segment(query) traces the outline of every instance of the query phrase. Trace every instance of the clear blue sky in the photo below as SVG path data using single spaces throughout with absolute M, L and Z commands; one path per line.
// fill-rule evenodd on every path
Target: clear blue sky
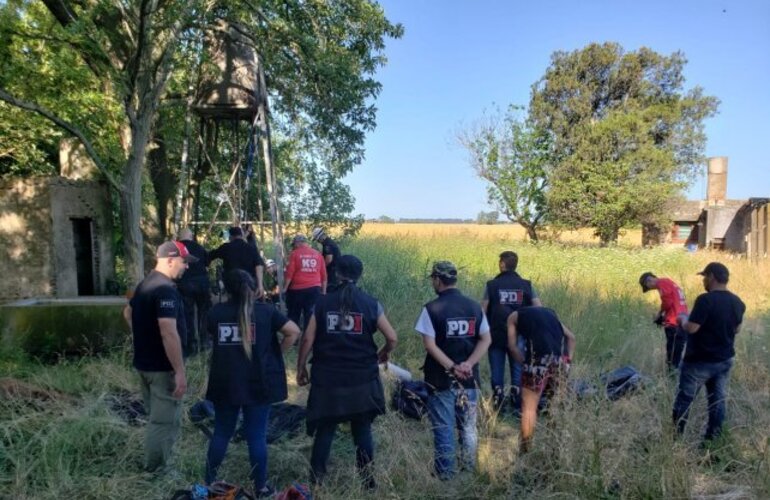
M 388 65 L 377 74 L 384 87 L 378 101 L 378 127 L 367 137 L 365 162 L 346 178 L 357 200 L 357 210 L 369 217 L 451 217 L 474 218 L 480 210 L 488 210 L 484 183 L 470 170 L 465 153 L 454 143 L 454 131 L 480 117 L 492 105 L 528 104 L 530 85 L 542 76 L 549 63 L 550 54 L 557 50 L 576 50 L 591 42 L 617 41 L 628 51 L 644 46 L 666 55 L 681 49 L 689 61 L 684 70 L 687 88 L 698 85 L 721 100 L 719 114 L 706 122 L 708 156 L 729 156 L 728 197 L 770 196 L 770 0 L 624 1 L 572 0 L 510 1 L 382 0 L 388 19 L 405 25 L 405 37 L 387 44 Z M 689 189 L 690 198 L 702 198 L 706 182 L 701 178 Z

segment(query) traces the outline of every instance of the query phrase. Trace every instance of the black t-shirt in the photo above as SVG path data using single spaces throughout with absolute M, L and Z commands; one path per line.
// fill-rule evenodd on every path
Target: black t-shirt
M 329 284 L 337 284 L 336 267 L 337 262 L 341 255 L 339 247 L 332 239 L 327 237 L 322 244 L 322 255 L 325 260 L 328 255 L 334 256 L 330 264 L 326 264 L 327 280 Z
M 253 335 L 251 360 L 247 357 L 243 347 L 239 330 L 238 309 L 236 302 L 226 302 L 214 306 L 209 312 L 207 318 L 207 329 L 213 340 L 213 348 L 207 394 L 205 398 L 213 402 L 234 405 L 268 404 L 285 400 L 287 396 L 287 388 L 285 368 L 277 333 L 289 321 L 273 304 L 254 302 L 251 318 Z
M 218 258 L 222 259 L 225 272 L 235 269 L 241 269 L 247 272 L 256 279 L 256 266 L 264 266 L 264 262 L 255 246 L 248 243 L 242 239 L 238 238 L 226 243 L 209 253 L 208 263 Z
M 173 371 L 172 366 L 166 355 L 161 336 L 158 318 L 175 318 L 177 329 L 182 346 L 186 344 L 186 324 L 182 300 L 173 281 L 158 271 L 152 270 L 147 276 L 137 287 L 134 294 L 129 303 L 131 307 L 134 354 L 133 363 L 134 367 L 143 371 Z
M 684 361 L 689 362 L 718 362 L 727 360 L 734 356 L 734 339 L 738 328 L 742 322 L 746 307 L 738 296 L 726 290 L 719 290 L 701 294 L 696 300 L 688 320 L 701 326 L 696 333 L 688 335 Z
M 551 309 L 543 307 L 523 307 L 517 311 L 518 316 L 517 323 L 517 335 L 524 338 L 526 344 L 525 365 L 544 365 L 549 363 L 555 358 L 560 358 L 567 350 L 563 327 L 555 312 Z
M 182 240 L 189 253 L 199 259 L 197 262 L 189 263 L 187 269 L 182 276 L 179 283 L 184 283 L 190 281 L 203 281 L 208 282 L 208 274 L 206 266 L 208 261 L 207 252 L 204 247 L 192 240 Z

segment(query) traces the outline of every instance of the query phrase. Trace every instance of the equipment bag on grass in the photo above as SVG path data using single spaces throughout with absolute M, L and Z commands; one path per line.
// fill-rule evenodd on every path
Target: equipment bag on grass
M 650 380 L 641 374 L 633 366 L 626 366 L 604 374 L 599 377 L 606 388 L 606 394 L 609 399 L 614 401 L 628 394 L 644 387 Z
M 427 384 L 423 381 L 403 381 L 397 384 L 392 399 L 392 407 L 408 418 L 420 420 L 427 412 L 427 402 L 429 393 Z

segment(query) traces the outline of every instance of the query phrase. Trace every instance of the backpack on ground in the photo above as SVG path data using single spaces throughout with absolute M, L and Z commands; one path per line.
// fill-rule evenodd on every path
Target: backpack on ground
M 649 379 L 640 373 L 632 366 L 626 366 L 604 374 L 599 377 L 606 389 L 607 398 L 613 401 L 642 388 L 649 383 Z

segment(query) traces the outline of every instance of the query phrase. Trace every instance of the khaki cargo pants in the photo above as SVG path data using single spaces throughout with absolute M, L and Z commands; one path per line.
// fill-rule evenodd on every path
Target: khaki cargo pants
M 178 436 L 181 424 L 182 401 L 172 397 L 175 385 L 173 372 L 155 372 L 139 371 L 140 383 L 144 404 L 148 417 L 148 423 L 146 427 L 144 444 L 145 454 L 144 470 L 155 471 L 168 466 L 172 453 L 173 446 Z

